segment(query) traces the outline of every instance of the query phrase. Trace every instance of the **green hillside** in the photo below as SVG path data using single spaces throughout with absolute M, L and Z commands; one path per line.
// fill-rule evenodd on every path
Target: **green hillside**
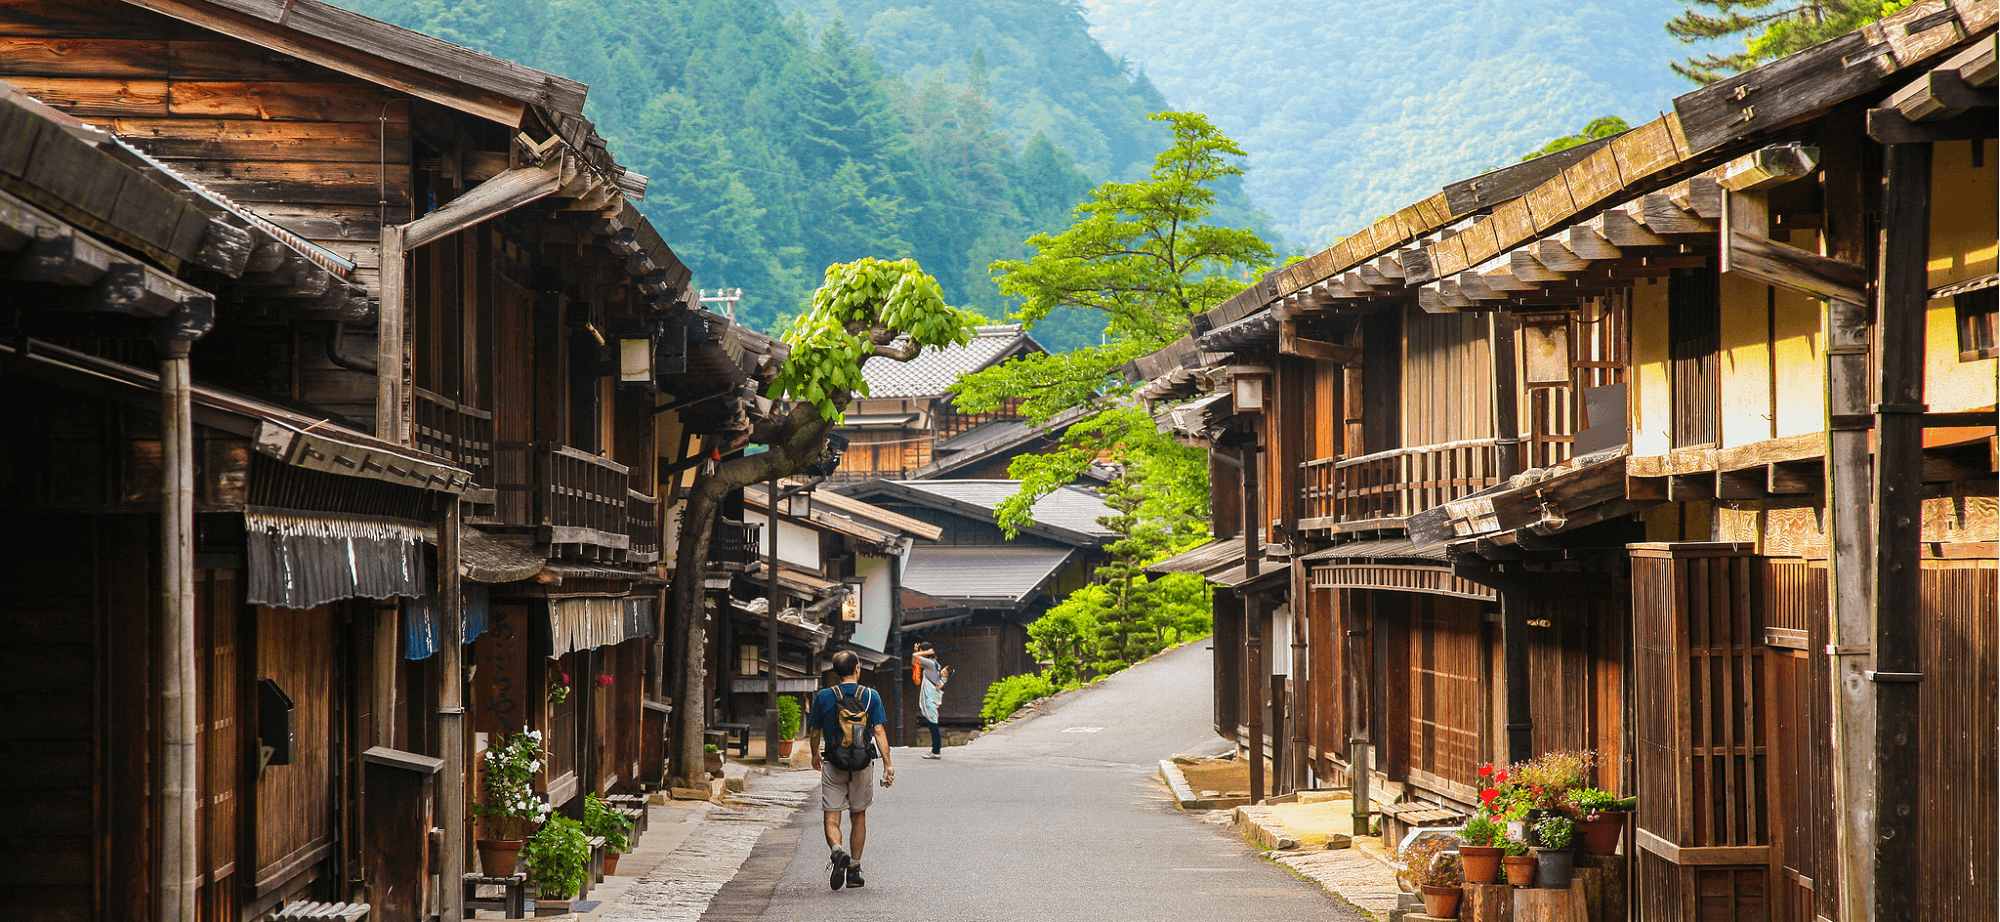
M 1598 116 L 1619 115 L 1636 124 L 1671 106 L 1672 97 L 1693 88 L 1668 67 L 1692 51 L 1665 33 L 1664 24 L 1682 11 L 1683 0 L 1448 0 L 1417 5 L 1336 0 L 1307 4 L 1240 3 L 1233 0 L 1085 0 L 1093 33 L 1111 53 L 1129 57 L 1176 106 L 1203 112 L 1250 153 L 1247 189 L 1289 241 L 1318 248 L 1455 180 L 1512 162 L 1555 137 L 1575 132 Z
M 839 10 L 816 23 L 800 10 L 788 16 L 769 0 L 350 0 L 359 12 L 590 84 L 588 111 L 625 165 L 652 178 L 643 208 L 707 288 L 742 288 L 739 316 L 750 325 L 775 332 L 804 303 L 826 265 L 863 256 L 915 257 L 940 280 L 950 301 L 999 319 L 1014 306 L 995 289 L 986 268 L 994 259 L 1023 256 L 1026 237 L 1068 225 L 1071 210 L 1096 182 L 1148 162 L 1166 138 L 1143 116 L 1165 104 L 1142 78 L 1133 79 L 1091 39 L 1075 8 L 1062 0 L 1007 0 L 1005 15 L 945 18 L 970 45 L 921 39 L 930 11 L 856 10 L 896 66 L 886 70 Z M 1103 324 L 1095 315 L 1054 316 L 1035 331 L 1053 349 L 1096 343 Z M 1239 187 L 1231 191 L 1234 214 L 1250 214 Z

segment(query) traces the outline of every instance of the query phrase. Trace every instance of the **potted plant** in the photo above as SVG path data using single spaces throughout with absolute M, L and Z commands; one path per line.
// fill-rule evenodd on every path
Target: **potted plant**
M 1510 779 L 1513 803 L 1527 807 L 1519 813 L 1527 819 L 1536 819 L 1558 809 L 1565 795 L 1588 784 L 1590 772 L 1596 761 L 1596 753 L 1584 750 L 1553 750 L 1509 767 L 1503 776 Z
M 1500 844 L 1503 851 L 1502 864 L 1508 884 L 1515 887 L 1531 887 L 1535 882 L 1537 862 L 1526 842 L 1510 836 L 1502 839 Z
M 1587 787 L 1568 792 L 1563 803 L 1564 811 L 1572 818 L 1584 855 L 1614 855 L 1623 831 L 1630 802 L 1619 798 L 1614 794 Z
M 1402 867 L 1397 872 L 1397 878 L 1412 890 L 1421 893 L 1425 902 L 1425 914 L 1437 918 L 1449 919 L 1457 918 L 1462 891 L 1459 886 L 1463 879 L 1459 859 L 1448 850 L 1446 838 L 1435 835 L 1422 837 L 1397 854 Z
M 802 709 L 797 697 L 786 695 L 778 698 L 779 742 L 779 757 L 787 760 L 791 757 L 795 742 L 801 728 Z
M 601 837 L 605 842 L 604 875 L 615 875 L 618 859 L 621 853 L 629 849 L 631 844 L 627 832 L 632 826 L 632 820 L 614 809 L 594 793 L 586 795 L 583 828 L 586 837 Z
M 1466 882 L 1476 884 L 1493 884 L 1498 882 L 1500 875 L 1500 865 L 1504 852 L 1500 842 L 1506 838 L 1506 828 L 1494 817 L 1489 815 L 1476 815 L 1465 823 L 1459 834 L 1461 844 L 1458 849 Z
M 1572 821 L 1566 816 L 1555 814 L 1541 818 L 1533 824 L 1534 833 L 1540 844 L 1536 849 L 1538 887 L 1548 889 L 1566 889 L 1570 884 L 1573 871 L 1573 851 L 1574 829 Z
M 528 826 L 542 822 L 549 815 L 550 807 L 533 788 L 535 776 L 543 767 L 541 731 L 531 730 L 505 735 L 486 749 L 482 757 L 483 797 L 474 807 L 474 812 L 487 820 L 487 827 L 495 837 L 476 841 L 484 872 L 492 877 L 514 875 Z
M 722 774 L 724 757 L 720 747 L 713 743 L 704 745 L 704 770 L 711 774 Z
M 537 915 L 565 913 L 570 910 L 572 900 L 579 894 L 589 875 L 590 846 L 581 824 L 566 816 L 556 815 L 549 818 L 537 832 L 527 840 L 522 853 L 535 884 Z

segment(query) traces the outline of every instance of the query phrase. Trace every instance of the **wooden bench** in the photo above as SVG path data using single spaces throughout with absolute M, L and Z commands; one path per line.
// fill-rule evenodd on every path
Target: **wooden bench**
M 589 872 L 582 893 L 577 894 L 580 897 L 587 894 L 591 883 L 598 883 L 604 880 L 604 859 L 606 851 L 606 838 L 598 836 L 592 836 L 587 839 L 590 849 Z
M 527 917 L 526 875 L 494 876 L 466 873 L 463 877 L 463 899 L 466 909 L 466 918 L 473 918 L 477 909 L 490 909 L 501 911 L 506 919 L 522 919 Z M 502 888 L 501 893 L 495 896 L 478 896 L 478 889 L 483 886 Z
M 635 849 L 640 836 L 646 831 L 649 813 L 645 797 L 639 794 L 616 794 L 604 798 L 605 802 L 632 822 L 629 837 Z
M 730 736 L 734 738 L 734 743 L 726 742 L 720 747 L 726 751 L 732 744 L 737 750 L 739 757 L 747 758 L 747 752 L 750 739 L 750 725 L 741 723 L 718 723 L 710 726 L 710 730 L 724 731 L 726 741 Z
M 270 918 L 272 922 L 325 922 L 329 920 L 336 922 L 359 922 L 366 919 L 370 910 L 370 905 L 366 903 L 322 902 L 299 900 L 273 911 Z
M 1382 817 L 1383 845 L 1392 849 L 1396 848 L 1411 829 L 1422 827 L 1457 826 L 1464 822 L 1465 815 L 1455 810 L 1425 801 L 1384 805 L 1377 811 Z

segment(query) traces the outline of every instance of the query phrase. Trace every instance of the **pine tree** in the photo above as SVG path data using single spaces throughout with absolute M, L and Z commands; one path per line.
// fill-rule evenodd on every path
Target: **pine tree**
M 1698 83 L 1707 84 L 1845 34 L 1908 5 L 1911 0 L 1689 0 L 1693 5 L 1665 25 L 1668 32 L 1686 44 L 1742 36 L 1745 50 L 1731 54 L 1703 54 L 1670 64 L 1674 71 Z M 1697 7 L 1714 11 L 1710 13 L 1698 12 Z

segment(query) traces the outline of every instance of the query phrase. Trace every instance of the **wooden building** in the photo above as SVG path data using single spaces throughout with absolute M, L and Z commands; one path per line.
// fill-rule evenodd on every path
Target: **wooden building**
M 1026 628 L 1070 592 L 1089 582 L 1113 536 L 1098 520 L 1114 513 L 1097 496 L 1076 487 L 1063 487 L 1039 501 L 1030 511 L 1034 521 L 1012 539 L 994 522 L 999 504 L 1019 491 L 1018 481 L 876 480 L 841 486 L 845 495 L 941 529 L 937 542 L 910 547 L 899 575 L 901 588 L 913 591 L 918 608 L 907 610 L 895 626 L 903 650 L 917 640 L 930 640 L 954 672 L 940 706 L 941 723 L 978 727 L 987 686 L 999 679 L 1035 671 L 1037 665 L 1028 653 Z M 906 696 L 901 726 L 916 726 L 916 697 Z
M 2000 869 L 1986 824 L 1996 810 L 1994 691 L 2000 684 L 1995 325 L 1994 3 L 1931 0 L 1826 44 L 1677 98 L 1670 112 L 1621 136 L 1456 183 L 1196 317 L 1196 335 L 1133 366 L 1164 427 L 1213 446 L 1216 542 L 1160 567 L 1209 574 L 1216 588 L 1217 726 L 1252 754 L 1257 794 L 1349 784 L 1389 820 L 1445 824 L 1474 805 L 1477 765 L 1573 747 L 1600 753 L 1596 785 L 1640 798 L 1627 843 L 1634 920 L 1977 919 L 2000 910 L 1984 881 Z
M 909 362 L 872 362 L 862 368 L 869 392 L 854 400 L 836 434 L 847 440 L 845 454 L 831 479 L 838 482 L 883 478 L 906 479 L 924 470 L 924 476 L 934 478 L 947 475 L 934 467 L 964 449 L 974 449 L 985 465 L 973 472 L 955 471 L 951 477 L 1004 476 L 1004 455 L 998 471 L 992 470 L 990 443 L 994 437 L 1024 427 L 1014 412 L 968 413 L 958 409 L 946 390 L 963 375 L 993 366 L 1014 357 L 1046 351 L 1019 326 L 979 326 L 969 344 L 927 351 Z
M 819 488 L 817 480 L 798 476 L 780 482 L 777 521 L 779 615 L 770 617 L 770 548 L 768 486 L 745 488 L 745 520 L 759 530 L 757 563 L 737 580 L 730 595 L 731 612 L 712 672 L 727 684 L 720 722 L 762 725 L 770 687 L 771 625 L 777 625 L 777 689 L 780 694 L 806 695 L 821 689 L 828 657 L 842 648 L 856 652 L 864 666 L 863 682 L 884 692 L 885 702 L 894 706 L 907 681 L 906 660 L 897 652 L 901 611 L 897 602 L 911 549 L 919 542 L 934 543 L 942 536 L 943 528 Z M 892 719 L 891 739 L 900 740 L 900 727 Z
M 548 740 L 542 791 L 559 810 L 578 811 L 585 792 L 633 791 L 658 780 L 672 680 L 708 654 L 670 645 L 661 605 L 675 527 L 675 490 L 701 458 L 742 447 L 784 347 L 695 307 L 687 270 L 635 207 L 646 180 L 619 167 L 581 114 L 585 87 L 309 0 L 27 0 L 0 6 L 0 77 L 15 82 L 0 143 L 0 268 L 14 284 L 0 304 L 10 336 L 0 376 L 9 399 L 4 504 L 16 532 L 48 537 L 7 562 L 12 592 L 0 628 L 22 677 L 6 692 L 19 712 L 35 714 L 0 785 L 36 810 L 0 842 L 10 868 L 0 892 L 53 920 L 249 920 L 292 898 L 369 901 L 376 921 L 461 916 L 460 874 L 477 869 L 465 842 L 483 831 L 465 815 L 479 749 L 495 734 L 534 727 Z

